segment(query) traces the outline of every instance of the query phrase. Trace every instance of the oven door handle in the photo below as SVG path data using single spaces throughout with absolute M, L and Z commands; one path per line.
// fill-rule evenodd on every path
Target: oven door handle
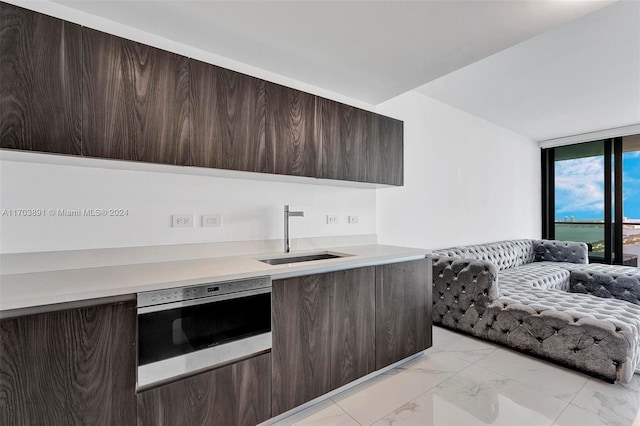
M 270 287 L 252 290 L 242 291 L 231 293 L 204 297 L 185 301 L 181 301 L 138 308 L 136 313 L 139 315 L 155 312 L 172 309 L 189 307 L 209 303 L 214 303 L 220 301 L 229 300 L 261 294 L 270 293 L 272 288 Z

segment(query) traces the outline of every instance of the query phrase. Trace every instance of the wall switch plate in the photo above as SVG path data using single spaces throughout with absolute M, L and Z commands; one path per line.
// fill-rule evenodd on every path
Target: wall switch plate
M 202 227 L 221 227 L 222 225 L 222 216 L 218 214 L 204 214 L 206 215 L 202 215 Z
M 348 223 L 351 224 L 357 224 L 359 219 L 357 215 L 349 215 L 348 218 Z
M 337 224 L 338 222 L 338 215 L 328 215 L 326 216 L 327 220 L 327 224 Z
M 185 214 L 181 214 L 183 215 L 172 215 L 172 227 L 193 227 L 194 225 L 193 215 Z

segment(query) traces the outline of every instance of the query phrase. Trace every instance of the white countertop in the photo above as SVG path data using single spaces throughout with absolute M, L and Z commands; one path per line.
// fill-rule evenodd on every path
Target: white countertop
M 284 256 L 282 253 L 266 253 L 262 255 L 223 257 L 165 262 L 77 269 L 4 275 L 0 275 L 0 311 L 34 307 L 38 306 L 129 294 L 148 291 L 260 276 L 270 276 L 275 280 L 289 277 L 404 261 L 414 260 L 425 257 L 428 251 L 403 247 L 379 245 L 365 245 L 314 250 L 314 252 L 331 252 L 351 255 L 346 257 L 292 264 L 270 265 L 256 260 Z M 291 252 L 290 256 L 309 254 L 308 251 Z

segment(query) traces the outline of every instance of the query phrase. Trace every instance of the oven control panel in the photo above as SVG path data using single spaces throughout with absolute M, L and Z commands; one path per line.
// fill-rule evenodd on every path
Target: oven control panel
M 253 278 L 204 284 L 196 286 L 169 289 L 138 293 L 138 307 L 144 307 L 189 300 L 219 295 L 239 292 L 271 287 L 271 278 L 267 276 Z

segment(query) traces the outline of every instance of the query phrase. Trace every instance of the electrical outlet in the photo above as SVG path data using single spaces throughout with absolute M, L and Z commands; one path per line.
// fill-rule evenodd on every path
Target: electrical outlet
M 357 224 L 359 220 L 358 216 L 356 215 L 349 215 L 348 218 L 348 223 L 351 224 Z
M 202 227 L 221 227 L 222 225 L 222 216 L 218 214 L 205 214 L 207 215 L 202 215 Z
M 193 215 L 185 214 L 181 214 L 183 215 L 172 215 L 172 227 L 193 227 Z
M 337 224 L 338 222 L 338 215 L 327 215 L 327 224 Z

